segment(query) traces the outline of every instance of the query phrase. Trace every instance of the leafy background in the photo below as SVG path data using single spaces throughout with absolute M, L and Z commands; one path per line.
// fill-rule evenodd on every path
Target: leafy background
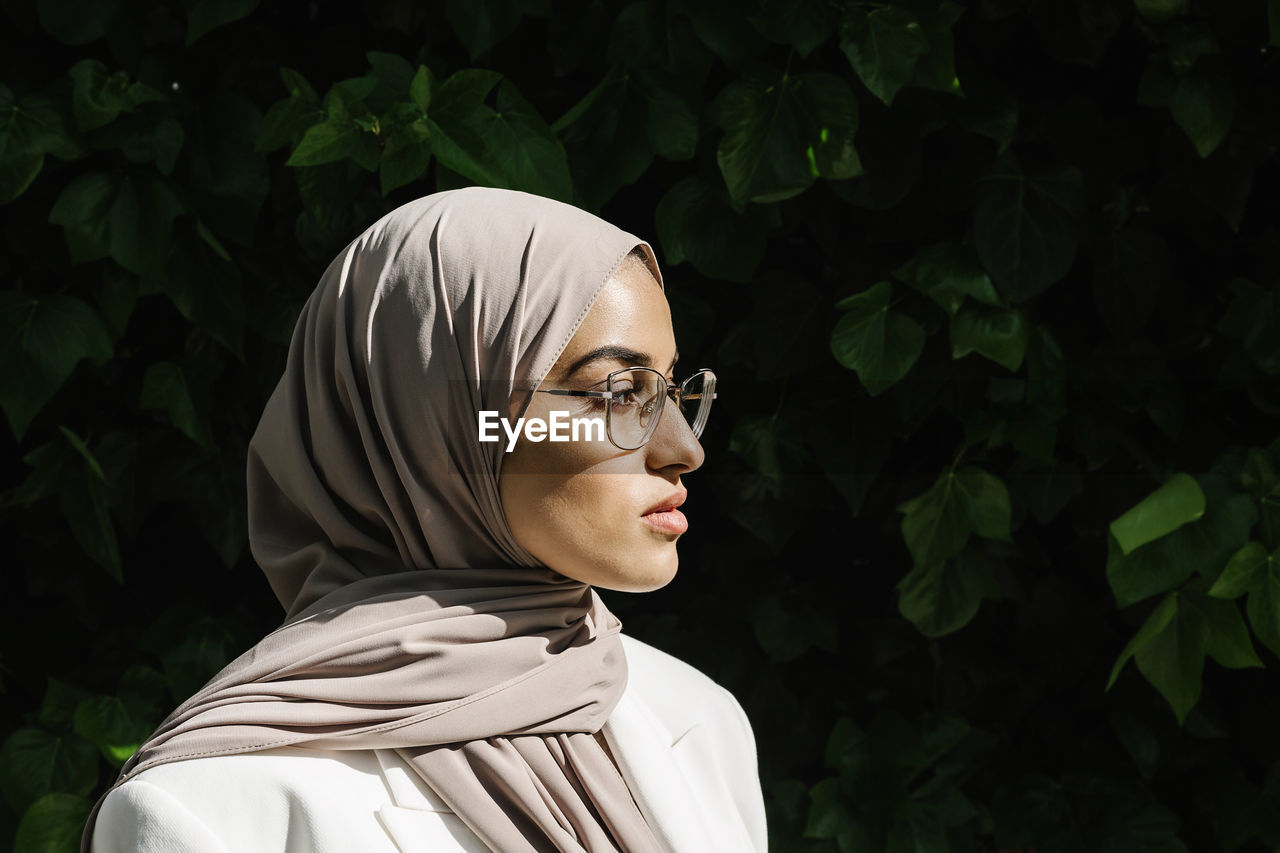
M 666 271 L 680 348 L 690 366 L 714 366 L 724 392 L 704 440 L 710 460 L 690 481 L 693 519 L 677 581 L 657 594 L 608 597 L 632 633 L 690 661 L 736 692 L 755 724 L 774 851 L 1280 851 L 1280 689 L 1280 381 L 1278 181 L 1280 1 L 1028 0 L 853 2 L 846 0 L 459 0 L 346 4 L 243 0 L 8 0 L 0 33 L 0 211 L 5 219 L 0 322 L 5 570 L 1 658 L 0 837 L 20 851 L 72 851 L 91 802 L 162 716 L 282 617 L 245 546 L 244 448 L 278 375 L 297 310 L 336 251 L 386 210 L 431 191 L 476 183 L 523 189 L 576 204 L 655 242 Z

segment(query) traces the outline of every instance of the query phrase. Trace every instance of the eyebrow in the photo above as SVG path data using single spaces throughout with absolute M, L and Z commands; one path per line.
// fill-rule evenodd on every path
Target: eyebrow
M 575 361 L 565 375 L 566 379 L 572 376 L 580 369 L 596 361 L 606 359 L 614 360 L 635 366 L 652 367 L 652 359 L 648 354 L 636 351 L 626 347 L 615 345 L 605 345 L 592 350 Z M 678 350 L 668 369 L 669 372 L 678 361 L 679 355 Z

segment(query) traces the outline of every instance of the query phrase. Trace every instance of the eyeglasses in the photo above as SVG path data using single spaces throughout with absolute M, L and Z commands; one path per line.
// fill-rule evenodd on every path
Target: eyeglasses
M 702 435 L 715 394 L 716 376 L 710 369 L 700 369 L 678 385 L 668 383 L 662 373 L 652 368 L 634 367 L 615 371 L 606 376 L 606 391 L 555 389 L 537 389 L 541 393 L 590 398 L 592 408 L 605 411 L 606 433 L 611 443 L 623 450 L 636 450 L 648 441 L 660 421 L 664 404 L 668 397 L 672 398 L 690 426 L 696 439 Z

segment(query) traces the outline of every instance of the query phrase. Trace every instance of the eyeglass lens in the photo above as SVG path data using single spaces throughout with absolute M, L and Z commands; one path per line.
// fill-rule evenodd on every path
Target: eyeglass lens
M 611 439 L 620 447 L 631 449 L 643 445 L 655 429 L 668 393 L 668 383 L 658 371 L 644 368 L 637 368 L 613 375 L 610 391 L 614 394 L 614 401 L 608 410 L 607 424 Z M 700 437 L 706 422 L 712 400 L 713 381 L 704 371 L 691 375 L 674 393 L 679 408 L 696 437 Z

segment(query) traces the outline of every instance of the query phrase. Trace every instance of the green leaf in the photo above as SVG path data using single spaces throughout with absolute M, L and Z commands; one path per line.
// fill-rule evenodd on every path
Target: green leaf
M 849 834 L 859 835 L 864 832 L 856 818 L 849 810 L 840 794 L 838 779 L 830 778 L 817 783 L 810 791 L 810 805 L 804 832 L 804 838 L 827 839 Z
M 1234 669 L 1265 666 L 1254 650 L 1246 625 L 1239 609 L 1233 602 L 1189 592 L 1181 596 L 1179 605 L 1191 608 L 1197 611 L 1205 638 L 1205 651 L 1222 666 Z
M 9 735 L 0 750 L 0 789 L 15 813 L 21 813 L 41 797 L 54 791 L 87 796 L 97 784 L 97 756 L 92 744 L 75 734 L 54 734 L 41 728 L 18 728 Z
M 687 259 L 705 276 L 736 282 L 750 281 L 763 257 L 768 233 L 779 222 L 776 208 L 750 205 L 741 214 L 733 209 L 723 188 L 694 175 L 685 178 L 670 188 L 659 201 L 655 213 L 655 225 L 667 265 L 676 265 Z
M 314 91 L 300 73 L 287 68 L 281 68 L 281 76 L 290 95 L 272 105 L 262 120 L 253 150 L 257 152 L 273 151 L 286 145 L 291 145 L 324 115 Z
M 961 310 L 951 318 L 949 329 L 953 360 L 975 351 L 1010 370 L 1016 372 L 1021 365 L 1028 345 L 1028 329 L 1024 312 L 1019 308 L 994 309 L 975 306 Z
M 852 141 L 858 124 L 858 104 L 847 84 L 835 75 L 819 72 L 792 76 L 764 68 L 753 69 L 743 81 L 731 83 L 716 98 L 710 108 L 712 117 L 725 132 L 717 149 L 717 160 L 731 196 L 736 203 L 778 201 L 799 194 L 818 177 L 841 180 L 861 174 L 862 167 Z
M 928 49 L 916 59 L 913 75 L 909 84 L 963 97 L 964 93 L 954 67 L 954 52 L 952 28 L 966 8 L 953 0 L 896 0 L 896 4 L 912 12 L 921 25 L 928 42 Z
M 832 5 L 822 0 L 763 0 L 749 18 L 750 24 L 763 36 L 773 42 L 794 46 L 801 57 L 806 57 L 832 34 L 836 23 L 836 13 Z
M 894 271 L 895 277 L 926 294 L 950 315 L 954 316 L 964 303 L 966 296 L 984 305 L 1006 308 L 1006 304 L 996 291 L 989 277 L 978 262 L 976 254 L 972 248 L 957 241 L 947 241 L 924 248 L 910 260 Z
M 1010 528 L 1011 507 L 1007 486 L 998 478 L 974 465 L 958 471 L 947 470 L 940 475 L 928 491 L 898 505 L 897 509 L 905 514 L 901 525 L 903 537 L 917 567 L 940 564 L 959 553 L 972 533 L 1003 542 L 1012 542 Z
M 140 403 L 141 408 L 166 410 L 173 425 L 202 447 L 212 448 L 212 437 L 208 419 L 208 410 L 203 406 L 198 410 L 193 398 L 192 391 L 180 366 L 168 361 L 155 362 L 148 368 L 143 380 Z
M 1196 480 L 1188 474 L 1178 472 L 1136 505 L 1111 522 L 1109 529 L 1125 555 L 1146 544 L 1170 533 L 1183 525 L 1200 519 L 1205 514 L 1205 496 Z
M 982 264 L 1005 297 L 1015 303 L 1025 301 L 1039 294 L 1066 275 L 1074 260 L 1077 246 L 1073 219 L 1082 174 L 1074 167 L 1062 169 L 1055 175 L 1039 178 L 1026 177 L 1011 155 L 1005 155 L 979 186 L 979 203 L 974 213 L 973 240 Z
M 183 226 L 174 240 L 174 251 L 170 253 L 161 284 L 164 292 L 183 316 L 216 339 L 240 360 L 244 359 L 245 313 L 241 275 L 237 266 L 220 258 L 195 230 Z
M 46 686 L 38 718 L 41 725 L 48 729 L 69 729 L 74 711 L 79 702 L 89 695 L 88 691 L 62 681 L 51 676 L 46 676 Z
M 871 10 L 858 6 L 848 6 L 840 25 L 840 46 L 862 81 L 873 94 L 887 105 L 891 105 L 896 94 L 912 77 L 918 57 L 928 51 L 929 41 L 916 17 L 908 9 L 885 5 Z
M 572 198 L 572 185 L 564 148 L 543 119 L 519 93 L 510 81 L 503 80 L 499 73 L 481 69 L 466 69 L 453 74 L 433 95 L 434 108 L 428 119 L 433 153 L 443 165 L 479 184 L 520 190 L 564 201 Z M 495 110 L 483 102 L 495 85 L 498 89 Z
M 847 298 L 836 306 L 846 311 L 838 320 L 830 339 L 831 351 L 839 363 L 857 373 L 860 380 L 871 396 L 876 396 L 906 376 L 923 351 L 925 332 L 912 318 L 888 308 L 891 286 L 888 281 L 881 281 L 864 291 Z
M 1227 563 L 1208 593 L 1212 597 L 1227 599 L 1235 599 L 1253 587 L 1260 577 L 1260 572 L 1265 572 L 1269 558 L 1265 548 L 1260 542 L 1250 541 L 1238 550 Z M 1280 558 L 1279 553 L 1270 559 Z
M 4 122 L 0 127 L 0 204 L 8 203 L 21 194 L 39 173 L 43 165 L 44 151 L 36 136 L 36 129 L 29 126 L 29 122 L 24 112 L 14 104 L 12 91 L 0 83 L 0 121 Z
M 1250 495 L 1228 491 L 1225 478 L 1218 472 L 1195 476 L 1205 496 L 1205 511 L 1203 516 L 1143 545 L 1126 556 L 1115 536 L 1108 536 L 1107 578 L 1118 605 L 1122 607 L 1176 587 L 1197 571 L 1208 577 L 1215 576 L 1230 557 L 1249 540 L 1250 530 L 1258 519 L 1258 508 Z
M 419 179 L 424 175 L 429 165 L 431 156 L 430 132 L 426 118 L 420 118 L 408 124 L 397 128 L 388 137 L 379 165 L 380 189 L 384 196 L 399 187 Z
M 1172 620 L 1177 610 L 1177 599 L 1175 593 L 1169 592 L 1152 611 L 1115 661 L 1104 691 L 1109 692 L 1125 663 L 1139 650 L 1146 647 Z
M 894 587 L 899 590 L 898 611 L 927 637 L 938 637 L 951 633 L 965 626 L 976 615 L 983 597 L 996 597 L 998 590 L 993 570 L 987 559 L 966 548 L 952 558 L 940 563 L 918 563 Z
M 428 67 L 420 64 L 411 82 L 409 91 L 410 99 L 421 112 L 426 113 L 430 105 L 431 97 L 432 75 Z
M 259 0 L 199 0 L 189 13 L 186 40 L 186 45 L 189 46 L 206 34 L 214 29 L 244 18 L 253 12 L 259 4 Z
M 86 797 L 63 793 L 51 793 L 37 800 L 23 815 L 14 838 L 13 853 L 74 853 L 79 850 L 81 836 L 91 810 L 92 805 Z
M 1206 649 L 1205 630 L 1199 616 L 1193 608 L 1186 606 L 1183 596 L 1175 592 L 1170 594 L 1175 602 L 1173 615 L 1158 632 L 1134 652 L 1135 663 L 1144 676 L 1168 701 L 1181 725 L 1200 696 L 1203 664 Z
M 1166 21 L 1174 17 L 1187 14 L 1189 7 L 1189 0 L 1134 0 L 1134 6 L 1138 13 L 1148 20 L 1159 23 Z
M 1175 121 L 1193 144 L 1201 158 L 1208 157 L 1217 147 L 1232 125 L 1235 106 L 1235 93 L 1230 78 L 1224 73 L 1194 71 L 1179 78 L 1169 96 L 1168 106 Z
M 186 209 L 166 181 L 152 173 L 142 172 L 135 177 L 92 172 L 77 178 L 61 194 L 50 212 L 49 221 L 62 226 L 73 263 L 81 263 L 110 255 L 125 269 L 140 274 L 152 273 L 167 253 L 171 222 Z
M 73 83 L 72 106 L 77 126 L 81 132 L 104 126 L 115 120 L 121 112 L 132 112 L 135 106 L 143 102 L 164 100 L 164 96 L 150 87 L 139 82 L 130 83 L 128 73 L 124 71 L 110 73 L 103 63 L 95 59 L 84 59 L 68 70 Z
M 136 751 L 151 732 L 153 727 L 146 721 L 138 719 L 126 704 L 117 696 L 98 696 L 85 699 L 78 705 L 74 714 L 73 723 L 75 732 L 97 746 L 104 758 L 114 767 L 120 767 Z
M 950 853 L 952 848 L 947 839 L 946 832 L 937 814 L 937 808 L 933 804 L 908 798 L 901 801 L 894 810 L 885 853 Z
M 1213 328 L 1218 332 L 1237 341 L 1259 367 L 1270 376 L 1280 374 L 1280 298 L 1276 287 L 1265 289 L 1245 278 L 1237 277 L 1229 282 L 1235 296 Z
M 84 463 L 73 472 L 66 488 L 59 493 L 60 506 L 75 538 L 86 554 L 106 570 L 118 583 L 122 583 L 122 562 L 114 525 L 109 512 L 111 488 L 102 467 L 81 439 L 65 426 L 59 425 L 59 429 Z
M 444 7 L 445 17 L 473 61 L 515 31 L 529 4 L 526 0 L 446 0 Z
M 290 166 L 310 166 L 334 162 L 347 158 L 355 149 L 364 131 L 350 121 L 336 121 L 331 119 L 312 126 L 307 130 L 297 147 L 290 155 L 285 165 Z
M 61 294 L 51 294 L 38 300 L 14 291 L 0 292 L 0 378 L 0 402 L 16 438 L 20 441 L 33 418 L 63 384 L 81 359 L 90 358 L 100 362 L 112 357 L 112 345 L 105 326 L 91 307 L 79 299 Z
M 1280 656 L 1280 561 L 1273 552 L 1273 559 L 1269 560 L 1265 572 L 1260 572 L 1249 594 L 1246 609 L 1250 624 L 1259 640 L 1276 654 Z

